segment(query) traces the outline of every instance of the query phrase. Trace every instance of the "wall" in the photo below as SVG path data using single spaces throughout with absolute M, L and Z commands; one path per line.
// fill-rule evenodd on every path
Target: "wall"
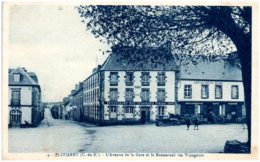
M 25 124 L 24 120 L 25 121 L 26 121 L 31 124 L 32 120 L 32 111 L 31 107 L 25 106 L 27 107 L 21 107 L 21 109 L 18 109 L 22 111 L 22 113 L 21 124 Z M 10 111 L 13 109 L 9 106 L 8 121 L 9 124 L 10 122 Z
M 170 102 L 174 103 L 175 101 L 175 72 L 173 71 L 167 71 L 165 72 L 166 78 L 166 82 L 165 86 L 157 86 L 157 78 L 158 71 L 149 71 L 150 73 L 150 86 L 142 86 L 141 83 L 141 71 L 135 71 L 134 74 L 134 85 L 132 86 L 126 86 L 125 79 L 126 72 L 124 71 L 117 71 L 118 73 L 119 79 L 118 86 L 110 86 L 110 71 L 105 71 L 104 76 L 104 99 L 105 101 L 109 101 L 109 96 L 110 88 L 117 88 L 118 90 L 118 102 L 125 102 L 125 89 L 128 88 L 133 88 L 134 93 L 134 97 L 133 102 L 141 102 L 141 92 L 142 88 L 149 88 L 150 90 L 150 102 L 157 102 L 157 88 L 165 88 L 166 96 L 165 102 Z M 110 114 L 109 110 L 108 105 L 104 105 L 104 119 L 109 121 L 110 117 L 115 117 L 119 120 L 120 120 L 124 119 L 125 115 L 129 119 L 130 114 L 124 114 L 123 107 L 122 103 L 121 105 L 118 105 L 118 110 L 117 114 Z M 155 118 L 158 112 L 157 111 L 157 105 L 152 105 L 150 111 L 151 109 L 150 118 L 151 120 L 155 120 Z M 140 105 L 135 105 L 134 114 L 134 119 L 140 120 Z M 165 114 L 171 113 L 175 113 L 175 106 L 173 105 L 167 105 Z
M 204 81 L 185 80 L 181 80 L 178 84 L 178 101 L 214 101 L 212 102 L 224 101 L 243 102 L 244 100 L 244 96 L 243 83 L 241 82 L 220 81 Z M 206 82 L 209 86 L 209 95 L 208 99 L 202 99 L 201 96 L 201 84 L 205 84 Z M 186 84 L 191 84 L 192 86 L 192 98 L 190 99 L 185 99 L 184 96 L 184 85 Z M 219 83 L 217 84 L 222 84 L 222 99 L 215 99 L 215 86 L 217 82 Z M 231 86 L 233 85 L 238 85 L 239 93 L 239 98 L 237 99 L 232 99 L 231 96 Z
M 20 95 L 21 95 L 21 99 L 20 104 L 23 105 L 31 105 L 32 103 L 32 87 L 30 86 L 9 86 L 9 105 L 11 104 L 12 92 L 12 90 L 10 89 L 15 88 L 21 88 Z

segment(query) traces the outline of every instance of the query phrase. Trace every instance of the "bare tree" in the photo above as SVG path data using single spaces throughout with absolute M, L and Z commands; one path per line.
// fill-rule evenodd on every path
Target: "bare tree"
M 251 50 L 252 44 L 251 40 L 252 12 L 252 8 L 247 6 L 227 6 L 229 7 L 211 6 L 80 6 L 76 8 L 82 18 L 82 22 L 86 25 L 86 29 L 91 31 L 96 37 L 107 43 L 112 45 L 153 46 L 158 46 L 168 41 L 172 41 L 172 51 L 176 57 L 180 58 L 186 55 L 190 56 L 191 61 L 197 58 L 199 53 L 210 56 L 214 54 L 225 55 L 232 52 L 236 52 L 239 59 L 242 71 L 245 99 L 247 124 L 248 130 L 248 140 L 247 144 L 251 147 L 251 59 Z

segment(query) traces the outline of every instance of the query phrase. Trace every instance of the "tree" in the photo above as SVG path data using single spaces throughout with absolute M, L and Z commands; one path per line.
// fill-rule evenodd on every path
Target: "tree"
M 204 54 L 210 56 L 213 54 L 226 55 L 231 52 L 236 52 L 239 59 L 242 71 L 245 99 L 248 133 L 248 140 L 247 144 L 251 147 L 251 59 L 251 50 L 252 44 L 251 40 L 252 12 L 252 8 L 247 6 L 242 7 L 234 6 L 225 7 L 215 6 L 80 6 L 76 8 L 82 18 L 82 22 L 86 24 L 86 29 L 90 30 L 99 39 L 112 45 L 153 46 L 157 46 L 168 41 L 172 41 L 172 50 L 176 57 L 183 57 L 185 53 L 192 60 L 196 59 L 197 54 Z

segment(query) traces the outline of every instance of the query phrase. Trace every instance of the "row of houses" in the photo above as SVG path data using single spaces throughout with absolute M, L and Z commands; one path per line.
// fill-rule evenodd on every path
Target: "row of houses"
M 24 68 L 19 67 L 15 69 L 9 69 L 9 80 L 8 84 L 9 90 L 8 94 L 9 96 L 8 104 L 9 108 L 9 116 L 8 114 L 9 127 L 32 126 L 34 127 L 38 125 L 44 117 L 44 110 L 42 105 L 41 92 L 41 88 L 38 82 L 38 80 L 37 75 L 33 72 L 29 72 Z
M 243 88 L 241 72 L 240 68 L 226 61 L 224 57 L 219 57 L 222 59 L 211 61 L 207 61 L 189 62 L 185 65 L 181 64 L 176 65 L 179 60 L 173 57 L 170 46 L 164 45 L 160 47 L 139 48 L 127 47 L 113 47 L 112 52 L 105 62 L 94 69 L 91 75 L 77 85 L 70 95 L 63 100 L 65 112 L 69 112 L 65 114 L 74 120 L 92 122 L 102 125 L 143 123 L 152 122 L 159 116 L 169 116 L 169 114 L 190 115 L 198 114 L 205 115 L 212 114 L 225 117 L 231 115 L 235 118 L 240 118 L 245 117 L 245 112 Z

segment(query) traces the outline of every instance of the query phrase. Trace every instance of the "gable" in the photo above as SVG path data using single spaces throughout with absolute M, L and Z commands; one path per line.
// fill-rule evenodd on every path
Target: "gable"
M 38 85 L 38 83 L 34 80 L 21 68 L 16 68 L 18 69 L 12 70 L 13 71 L 9 73 L 9 85 Z M 19 80 L 20 81 L 15 81 L 15 79 L 16 75 L 20 75 Z

